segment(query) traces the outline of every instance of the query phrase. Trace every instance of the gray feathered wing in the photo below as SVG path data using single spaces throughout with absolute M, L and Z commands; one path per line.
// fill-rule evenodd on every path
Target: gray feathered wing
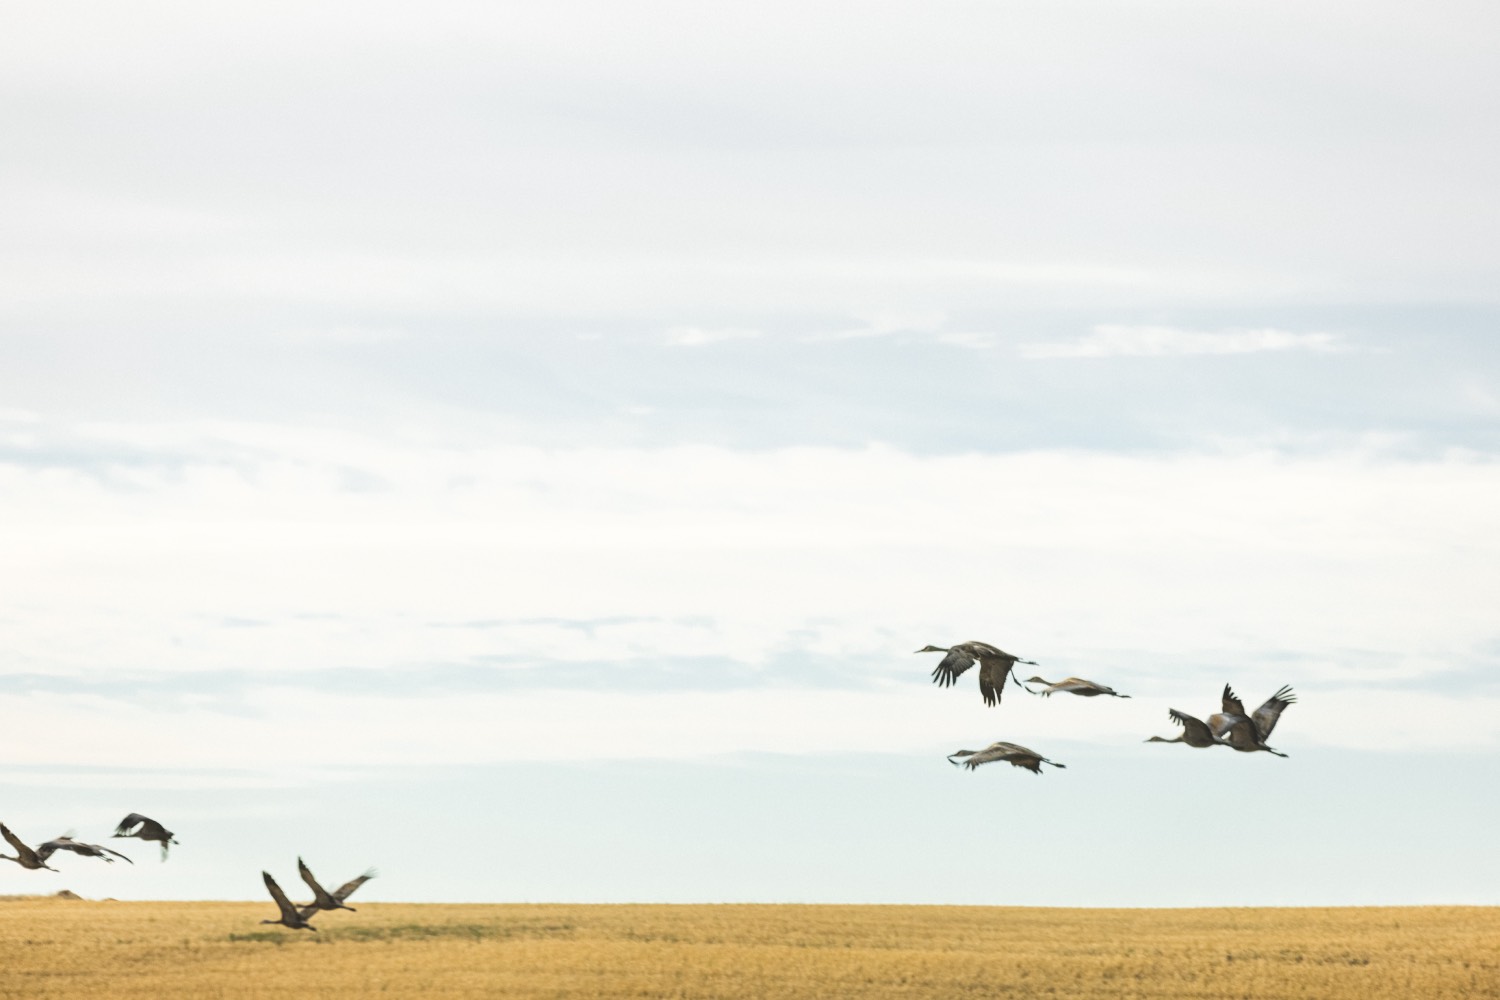
M 1267 739 L 1276 725 L 1283 710 L 1297 699 L 1290 686 L 1283 686 L 1255 711 L 1251 719 L 1263 742 Z

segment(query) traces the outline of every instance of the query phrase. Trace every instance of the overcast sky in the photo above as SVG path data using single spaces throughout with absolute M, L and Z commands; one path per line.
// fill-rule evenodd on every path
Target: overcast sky
M 1492 784 L 1500 758 L 1500 199 L 1499 16 L 1491 4 L 1252 3 L 626 4 L 84 4 L 22 5 L 0 44 L 0 601 L 0 820 L 33 843 L 70 829 L 98 841 L 130 810 L 156 816 L 183 841 L 165 866 L 142 844 L 135 868 L 67 856 L 63 873 L 0 871 L 0 894 L 71 888 L 89 897 L 260 898 L 259 869 L 292 878 L 298 853 L 335 883 L 378 864 L 369 899 L 896 902 L 1109 905 L 1499 903 Z M 1031 697 L 1016 687 L 986 709 L 970 675 L 945 691 L 915 648 L 978 639 L 1133 695 L 1130 700 Z M 1168 708 L 1207 717 L 1228 682 L 1253 706 L 1287 683 L 1298 693 L 1271 741 L 1289 758 L 1142 743 L 1176 733 Z M 1000 764 L 961 774 L 943 756 L 1004 738 L 1069 764 L 1040 778 Z M 487 848 L 433 847 L 458 832 Z

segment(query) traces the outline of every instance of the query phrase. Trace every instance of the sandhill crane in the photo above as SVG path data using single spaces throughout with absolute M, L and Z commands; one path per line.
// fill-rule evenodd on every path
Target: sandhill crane
M 995 761 L 1007 761 L 1014 766 L 1025 768 L 1038 774 L 1042 773 L 1040 764 L 1045 763 L 1064 769 L 1066 765 L 1048 760 L 1030 749 L 1008 742 L 995 742 L 982 751 L 960 750 L 949 756 L 948 760 L 956 766 L 965 766 L 972 770 L 983 764 Z M 968 758 L 961 762 L 953 758 L 961 757 Z
M 1243 704 L 1226 683 L 1222 697 L 1222 712 L 1209 717 L 1208 724 L 1213 732 L 1235 749 L 1242 752 L 1265 751 L 1281 757 L 1289 756 L 1270 747 L 1265 742 L 1274 728 L 1283 709 L 1297 700 L 1290 687 L 1284 685 L 1251 715 L 1246 714 Z
M 113 837 L 133 837 L 147 841 L 159 841 L 161 846 L 161 861 L 167 860 L 169 844 L 178 844 L 172 832 L 165 829 L 160 823 L 141 814 L 131 813 L 119 823 Z M 130 829 L 138 825 L 137 829 Z
M 263 871 L 263 877 L 266 887 L 279 908 L 281 915 L 277 920 L 261 920 L 261 924 L 280 924 L 292 929 L 305 929 L 316 931 L 317 929 L 307 922 L 305 915 L 292 905 L 283 891 L 268 872 Z
M 943 652 L 947 654 L 934 670 L 932 676 L 935 683 L 944 687 L 953 685 L 958 677 L 972 666 L 977 659 L 980 664 L 979 684 L 984 703 L 991 706 L 998 705 L 1003 695 L 1004 684 L 1008 676 L 1019 686 L 1024 686 L 1010 674 L 1016 663 L 1036 665 L 1035 661 L 1022 659 L 983 642 L 970 641 L 946 648 L 928 645 L 915 652 Z
M 1148 738 L 1145 742 L 1183 743 L 1192 747 L 1202 748 L 1217 745 L 1231 745 L 1216 735 L 1204 721 L 1169 708 L 1169 718 L 1183 727 L 1183 733 L 1179 736 L 1171 739 L 1155 736 Z
M 58 850 L 70 851 L 83 856 L 102 858 L 106 862 L 113 863 L 114 859 L 105 855 L 113 855 L 134 864 L 129 857 L 119 852 L 96 845 L 83 843 L 72 839 L 71 832 L 39 845 L 36 850 L 37 855 L 43 862 Z
M 313 879 L 310 872 L 299 857 L 299 871 L 304 879 L 315 892 L 315 903 L 299 908 L 299 916 L 306 919 L 321 909 L 329 910 L 339 908 L 347 909 L 353 912 L 354 908 L 342 905 L 344 901 L 365 882 L 377 876 L 378 872 L 373 868 L 347 882 L 330 894 L 321 888 Z M 326 904 L 323 897 L 327 897 Z
M 17 852 L 16 856 L 0 854 L 0 859 L 10 860 L 18 864 L 23 868 L 34 870 L 39 869 L 58 870 L 45 863 L 47 859 L 25 844 L 4 824 L 0 822 L 0 834 Z
M 1033 691 L 1028 687 L 1024 688 L 1031 693 L 1043 696 L 1049 696 L 1054 693 L 1061 692 L 1087 697 L 1106 695 L 1122 698 L 1128 698 L 1132 696 L 1120 694 L 1110 687 L 1076 677 L 1069 677 L 1057 683 L 1049 682 L 1038 676 L 1032 676 L 1025 684 L 1039 683 L 1045 686 L 1043 690 Z

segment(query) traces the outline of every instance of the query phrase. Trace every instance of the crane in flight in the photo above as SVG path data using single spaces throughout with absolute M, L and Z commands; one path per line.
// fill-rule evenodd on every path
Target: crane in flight
M 1243 752 L 1265 751 L 1280 757 L 1289 756 L 1268 746 L 1266 742 L 1285 708 L 1297 700 L 1290 686 L 1284 685 L 1252 714 L 1247 714 L 1243 704 L 1233 691 L 1230 685 L 1226 684 L 1222 696 L 1222 711 L 1209 717 L 1208 724 L 1215 734 L 1236 750 Z
M 1049 760 L 1034 751 L 1019 745 L 1007 742 L 996 742 L 981 751 L 960 750 L 948 756 L 948 760 L 956 766 L 963 766 L 972 770 L 983 764 L 996 761 L 1006 761 L 1017 767 L 1025 768 L 1037 774 L 1041 773 L 1042 762 L 1065 770 L 1066 765 Z M 967 758 L 961 762 L 954 758 Z
M 178 844 L 172 832 L 167 830 L 158 822 L 138 813 L 131 813 L 120 822 L 112 836 L 116 838 L 129 837 L 159 842 L 161 846 L 161 861 L 167 860 L 169 844 Z
M 1038 676 L 1032 676 L 1022 686 L 1030 693 L 1046 697 L 1054 693 L 1062 692 L 1087 697 L 1105 695 L 1128 699 L 1132 696 L 1119 694 L 1113 688 L 1077 677 L 1069 677 L 1060 682 L 1052 683 Z M 1025 685 L 1038 684 L 1044 685 L 1043 690 L 1035 691 Z
M 1036 665 L 1035 661 L 1020 658 L 983 642 L 971 641 L 949 647 L 925 646 L 916 653 L 941 652 L 946 654 L 932 673 L 934 683 L 944 687 L 950 686 L 977 661 L 981 665 L 978 676 L 980 689 L 985 705 L 997 706 L 1002 698 L 1006 679 L 1010 678 L 1018 686 L 1025 686 L 1011 673 L 1017 663 Z

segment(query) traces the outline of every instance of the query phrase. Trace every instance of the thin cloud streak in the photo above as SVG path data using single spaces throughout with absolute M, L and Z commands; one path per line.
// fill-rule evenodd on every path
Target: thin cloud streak
M 1300 333 L 1271 329 L 1204 332 L 1161 326 L 1098 325 L 1089 335 L 1072 342 L 1045 342 L 1022 344 L 1019 349 L 1021 357 L 1033 359 L 1074 358 L 1153 357 L 1248 354 L 1266 352 L 1301 351 L 1316 353 L 1340 353 L 1355 349 L 1340 335 L 1320 332 Z
M 698 347 L 730 341 L 756 339 L 762 336 L 759 330 L 740 328 L 718 328 L 712 329 L 694 326 L 673 327 L 665 334 L 665 343 L 671 346 L 690 347 Z

